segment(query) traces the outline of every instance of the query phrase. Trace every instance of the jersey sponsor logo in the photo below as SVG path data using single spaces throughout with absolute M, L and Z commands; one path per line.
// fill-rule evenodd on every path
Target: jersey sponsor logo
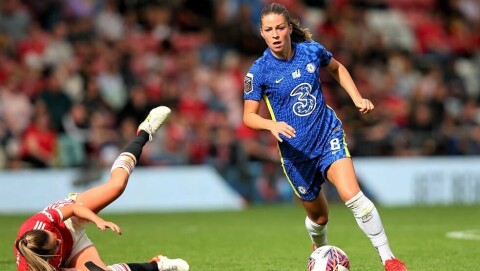
M 51 214 L 45 211 L 40 212 L 45 215 L 52 223 L 54 220 Z
M 249 73 L 248 72 L 244 79 L 244 91 L 246 94 L 250 93 L 253 89 L 253 74 Z
M 306 68 L 309 73 L 314 73 L 315 71 L 315 65 L 312 63 L 308 63 L 310 64 L 307 64 Z
M 281 82 L 284 78 L 285 77 L 282 77 L 280 78 L 276 80 L 275 79 L 275 83 L 277 83 L 277 84 Z
M 289 96 L 297 97 L 297 102 L 294 103 L 292 109 L 294 113 L 298 116 L 306 116 L 312 113 L 316 107 L 316 97 L 311 94 L 312 90 L 312 86 L 307 83 L 302 83 L 294 88 L 291 92 Z
M 295 80 L 295 78 L 299 78 L 301 75 L 300 69 L 298 69 L 292 73 L 292 76 Z

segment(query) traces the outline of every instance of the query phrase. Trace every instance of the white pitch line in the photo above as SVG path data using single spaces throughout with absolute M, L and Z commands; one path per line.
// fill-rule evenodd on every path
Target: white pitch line
M 476 229 L 474 230 L 456 231 L 448 232 L 446 235 L 447 238 L 457 239 L 472 240 L 480 241 L 480 229 Z

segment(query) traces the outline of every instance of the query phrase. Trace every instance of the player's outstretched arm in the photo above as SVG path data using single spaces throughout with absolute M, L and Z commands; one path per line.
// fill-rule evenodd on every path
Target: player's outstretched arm
M 73 203 L 59 208 L 57 209 L 62 213 L 64 221 L 65 220 L 73 216 L 87 220 L 95 223 L 98 228 L 102 230 L 109 228 L 113 231 L 121 234 L 121 230 L 119 226 L 112 222 L 106 221 L 93 212 L 93 211 L 82 205 L 77 203 Z
M 336 59 L 332 58 L 329 64 L 326 68 L 332 75 L 336 80 L 346 91 L 358 109 L 360 113 L 364 114 L 373 111 L 374 107 L 373 103 L 368 99 L 364 99 L 358 90 L 350 74 L 346 68 L 339 62 Z

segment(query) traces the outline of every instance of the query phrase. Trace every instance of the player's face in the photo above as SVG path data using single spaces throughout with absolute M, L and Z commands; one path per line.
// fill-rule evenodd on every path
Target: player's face
M 264 16 L 262 18 L 261 34 L 269 48 L 275 56 L 284 59 L 290 58 L 291 46 L 291 40 L 290 35 L 292 31 L 292 26 L 285 19 L 283 15 L 271 13 Z

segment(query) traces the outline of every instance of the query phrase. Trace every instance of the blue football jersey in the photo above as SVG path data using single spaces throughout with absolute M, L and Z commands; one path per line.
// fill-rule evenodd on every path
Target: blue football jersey
M 312 41 L 308 41 L 300 43 L 292 43 L 294 53 L 290 60 L 282 60 L 273 56 L 268 47 L 263 55 L 253 63 L 244 79 L 244 99 L 257 101 L 264 100 L 269 110 L 272 119 L 276 121 L 284 121 L 293 127 L 296 131 L 296 137 L 288 138 L 282 136 L 283 142 L 279 142 L 280 154 L 282 158 L 291 161 L 307 161 L 321 156 L 325 148 L 330 148 L 328 137 L 335 128 L 341 128 L 341 123 L 331 108 L 326 105 L 323 94 L 319 77 L 320 67 L 328 66 L 333 55 L 319 43 Z

